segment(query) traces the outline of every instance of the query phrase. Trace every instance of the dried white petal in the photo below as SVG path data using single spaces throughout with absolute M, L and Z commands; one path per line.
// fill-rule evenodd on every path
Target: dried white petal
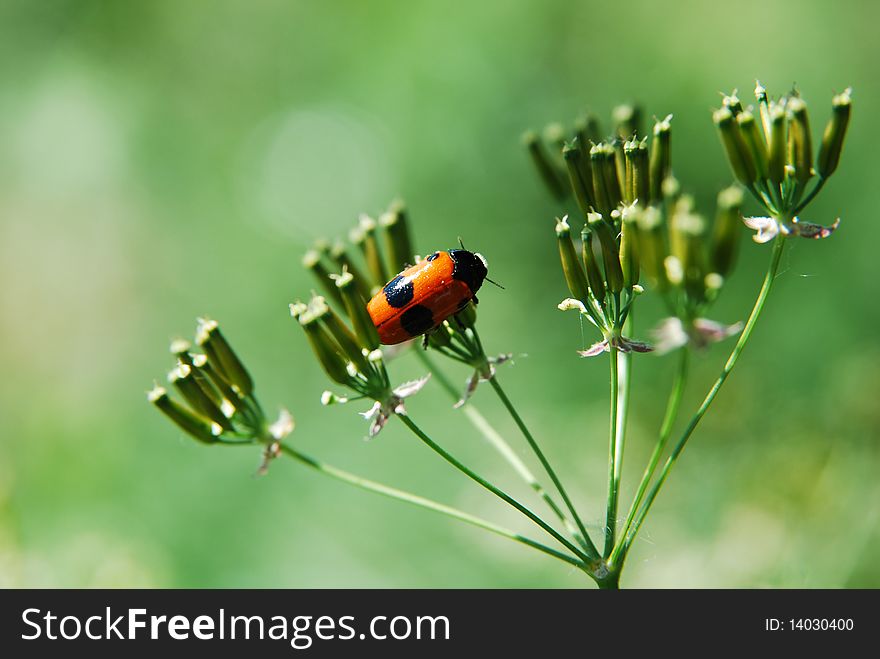
M 731 325 L 725 325 L 709 319 L 699 318 L 694 320 L 694 327 L 701 341 L 702 346 L 712 343 L 719 342 L 740 332 L 744 326 L 742 322 L 738 322 Z
M 291 433 L 294 429 L 295 425 L 293 417 L 288 410 L 281 408 L 278 419 L 272 424 L 268 428 L 270 435 L 276 440 L 281 440 Z
M 774 239 L 780 231 L 780 227 L 776 220 L 770 217 L 752 216 L 754 217 L 744 217 L 743 221 L 748 228 L 757 231 L 752 240 L 760 244 L 766 243 Z
M 398 398 L 403 399 L 413 395 L 419 392 L 423 388 L 430 378 L 430 374 L 428 374 L 417 380 L 409 381 L 397 386 L 393 391 L 394 395 Z
M 794 232 L 799 236 L 810 239 L 823 239 L 829 237 L 838 227 L 840 223 L 840 218 L 836 218 L 832 225 L 828 227 L 808 222 L 801 222 L 798 218 L 794 218 L 793 222 Z
M 457 409 L 463 406 L 470 398 L 475 391 L 481 379 L 479 372 L 475 370 L 467 381 L 464 393 L 461 399 L 454 404 L 453 408 Z
M 610 348 L 607 340 L 603 340 L 596 343 L 586 350 L 576 352 L 582 357 L 589 357 L 596 356 L 604 352 L 609 352 Z
M 371 408 L 365 412 L 358 413 L 363 417 L 368 420 L 372 420 L 380 413 L 382 406 L 379 401 L 375 401 Z
M 565 298 L 562 302 L 558 304 L 558 309 L 562 311 L 575 310 L 579 311 L 581 313 L 586 314 L 587 311 L 584 305 L 581 301 L 574 298 Z
M 658 354 L 665 354 L 686 345 L 689 341 L 689 337 L 681 320 L 676 317 L 669 317 L 662 320 L 655 329 L 651 331 L 655 349 Z

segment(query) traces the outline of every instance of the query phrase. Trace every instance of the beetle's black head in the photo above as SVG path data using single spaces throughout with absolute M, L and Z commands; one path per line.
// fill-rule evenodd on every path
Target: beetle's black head
M 475 253 L 462 249 L 451 249 L 449 253 L 454 263 L 453 278 L 465 282 L 473 294 L 478 291 L 487 275 L 488 271 L 488 267 L 486 259 L 480 253 Z

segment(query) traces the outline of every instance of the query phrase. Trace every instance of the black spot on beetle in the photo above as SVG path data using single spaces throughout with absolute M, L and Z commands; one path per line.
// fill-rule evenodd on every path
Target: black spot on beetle
M 440 253 L 441 252 L 435 252 L 426 258 L 429 261 L 433 261 L 439 257 Z
M 403 276 L 399 275 L 386 284 L 383 290 L 387 301 L 390 306 L 394 308 L 400 308 L 404 307 L 411 302 L 414 296 L 414 286 L 412 281 L 406 281 Z
M 462 249 L 452 249 L 449 253 L 454 262 L 453 279 L 460 280 L 467 284 L 472 293 L 476 293 L 481 286 L 487 274 L 487 270 L 482 260 L 473 253 Z
M 400 317 L 400 322 L 403 329 L 411 336 L 416 336 L 424 333 L 433 327 L 434 324 L 433 315 L 430 309 L 422 305 L 417 304 L 403 312 Z

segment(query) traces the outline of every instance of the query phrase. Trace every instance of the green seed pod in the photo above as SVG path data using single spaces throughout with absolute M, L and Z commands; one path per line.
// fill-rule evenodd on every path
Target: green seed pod
M 579 208 L 585 218 L 593 205 L 592 196 L 592 175 L 589 161 L 586 157 L 577 138 L 574 142 L 567 144 L 562 151 L 568 172 L 569 181 Z
M 606 143 L 603 148 L 604 162 L 604 166 L 603 177 L 605 180 L 609 196 L 609 201 L 611 205 L 609 213 L 619 207 L 623 200 L 623 187 L 625 184 L 625 160 L 622 143 L 617 139 L 614 143 L 610 144 Z
M 477 319 L 477 311 L 476 304 L 471 300 L 464 308 L 455 315 L 455 319 L 464 327 L 474 329 Z
M 622 200 L 622 191 L 618 176 L 615 147 L 610 144 L 601 143 L 591 148 L 590 154 L 594 189 L 594 197 L 597 206 L 603 214 L 610 216 L 610 213 L 618 207 Z
M 195 439 L 205 443 L 214 443 L 218 441 L 217 436 L 213 433 L 212 424 L 205 419 L 193 413 L 169 397 L 165 389 L 157 385 L 148 394 L 148 400 L 167 417 L 181 429 Z
M 648 152 L 645 140 L 634 140 L 626 143 L 624 148 L 626 159 L 626 173 L 627 177 L 625 189 L 625 200 L 628 205 L 637 201 L 645 207 L 649 202 L 650 196 L 650 182 Z
M 661 211 L 654 205 L 641 210 L 636 217 L 638 229 L 637 235 L 638 241 L 638 256 L 642 268 L 654 286 L 662 291 L 668 289 L 668 283 L 665 272 L 664 261 L 668 255 L 663 229 L 663 217 Z
M 320 256 L 324 257 L 329 256 L 330 248 L 330 242 L 323 238 L 319 238 L 314 241 L 313 248 Z
M 610 225 L 598 213 L 591 213 L 588 217 L 590 230 L 598 237 L 600 243 L 607 285 L 610 292 L 619 293 L 623 287 L 623 276 L 619 256 L 619 246 L 613 235 Z
M 618 137 L 622 140 L 629 140 L 641 132 L 641 110 L 637 105 L 627 104 L 621 104 L 612 109 L 612 119 L 615 125 L 615 131 Z
M 179 392 L 196 413 L 202 415 L 220 426 L 225 430 L 232 430 L 232 425 L 230 421 L 223 413 L 218 405 L 203 389 L 195 379 L 193 369 L 185 364 L 180 364 L 168 374 L 168 380 Z
M 594 249 L 592 245 L 593 236 L 588 224 L 582 228 L 582 260 L 587 276 L 590 290 L 600 305 L 603 304 L 606 296 L 606 287 L 599 267 Z
M 706 224 L 702 217 L 692 212 L 692 204 L 679 202 L 670 220 L 670 240 L 671 254 L 681 265 L 684 286 L 689 296 L 696 300 L 703 300 L 705 296 L 704 280 L 707 270 L 704 255 L 703 239 L 705 234 Z
M 771 134 L 771 126 L 768 95 L 765 88 L 760 82 L 756 80 L 755 95 L 758 104 L 765 142 L 769 145 Z
M 785 111 L 781 106 L 774 104 L 769 111 L 771 128 L 768 161 L 768 179 L 776 186 L 780 186 L 784 181 L 785 176 L 786 152 L 788 139 L 786 134 L 787 126 Z
M 330 379 L 342 385 L 349 386 L 352 381 L 352 376 L 347 369 L 347 361 L 343 355 L 339 346 L 320 322 L 320 310 L 310 309 L 299 316 L 299 322 L 305 333 L 311 347 L 321 366 Z
M 768 157 L 767 146 L 761 131 L 753 114 L 749 111 L 743 111 L 737 117 L 737 121 L 747 149 L 755 163 L 756 171 L 756 180 L 763 180 L 767 178 L 768 172 Z
M 804 184 L 812 177 L 812 145 L 808 118 L 807 105 L 802 99 L 796 97 L 789 100 L 788 107 L 791 117 L 789 134 L 790 156 L 789 164 L 795 168 L 795 178 L 799 183 Z
M 201 388 L 205 395 L 209 397 L 213 403 L 223 411 L 223 404 L 224 398 L 207 373 L 206 368 L 214 368 L 208 365 L 207 356 L 203 354 L 196 354 L 191 356 L 191 361 L 187 365 L 192 371 L 192 376 L 195 381 Z
M 308 305 L 299 301 L 289 304 L 290 314 L 292 318 L 297 319 L 304 313 L 308 310 Z
M 548 144 L 552 146 L 557 154 L 561 153 L 566 141 L 566 132 L 564 126 L 558 122 L 551 122 L 544 127 L 543 134 L 543 140 Z
M 621 192 L 621 204 L 626 200 L 626 186 L 627 182 L 626 167 L 626 158 L 624 148 L 625 142 L 618 138 L 613 143 L 615 154 L 615 164 L 618 186 Z
M 577 256 L 566 217 L 561 219 L 557 218 L 556 229 L 557 240 L 561 263 L 567 285 L 572 296 L 577 299 L 584 301 L 588 299 L 588 287 L 585 273 Z
M 566 193 L 558 167 L 549 158 L 544 147 L 536 133 L 529 131 L 523 135 L 522 141 L 527 148 L 532 161 L 539 176 L 547 189 L 555 199 L 560 201 L 565 199 Z
M 337 302 L 341 304 L 341 299 L 331 278 L 330 273 L 323 263 L 321 254 L 318 250 L 314 249 L 308 251 L 303 258 L 302 263 L 305 268 L 312 272 L 322 288 L 328 295 Z
M 246 397 L 252 394 L 254 386 L 252 379 L 243 364 L 220 331 L 216 321 L 206 318 L 200 318 L 196 338 L 196 342 L 203 350 L 219 373 L 232 385 L 236 386 Z
M 181 338 L 172 340 L 169 349 L 173 356 L 174 355 L 178 362 L 192 366 L 192 356 L 190 352 L 192 346 L 190 342 Z
M 721 191 L 718 196 L 716 220 L 713 229 L 710 257 L 710 266 L 713 271 L 723 277 L 727 277 L 733 266 L 740 237 L 742 222 L 741 210 L 744 199 L 743 192 L 739 187 L 732 186 Z
M 827 178 L 832 175 L 838 166 L 851 112 L 851 89 L 848 88 L 841 94 L 835 96 L 832 101 L 832 116 L 825 129 L 818 157 L 818 173 L 823 178 Z
M 595 144 L 601 141 L 602 137 L 602 133 L 597 116 L 592 113 L 585 113 L 575 120 L 574 126 L 576 135 L 577 135 L 585 151 L 588 152 L 588 146 L 591 142 Z
M 671 174 L 671 125 L 672 115 L 667 115 L 664 119 L 655 123 L 653 130 L 653 140 L 651 145 L 650 162 L 650 186 L 649 191 L 650 199 L 644 199 L 644 206 L 658 202 L 662 199 L 662 184 Z
M 338 242 L 333 245 L 330 253 L 332 258 L 342 271 L 350 273 L 352 276 L 356 287 L 362 297 L 367 300 L 372 297 L 373 287 L 364 273 L 351 259 L 346 250 L 343 242 Z
M 358 290 L 351 272 L 345 272 L 336 279 L 336 284 L 342 296 L 347 314 L 349 318 L 361 348 L 369 350 L 376 350 L 380 344 L 378 333 L 366 309 L 366 302 Z
M 404 204 L 398 201 L 392 204 L 388 211 L 381 216 L 379 221 L 384 231 L 388 260 L 389 271 L 395 273 L 401 270 L 406 266 L 414 264 L 414 250 L 411 239 L 408 223 L 408 216 Z
M 598 144 L 591 147 L 590 152 L 591 169 L 593 180 L 593 198 L 595 202 L 595 207 L 605 213 L 610 213 L 613 209 L 604 177 L 604 157 L 602 144 Z
M 739 125 L 729 107 L 724 107 L 713 113 L 713 120 L 717 127 L 729 162 L 735 176 L 743 185 L 750 186 L 756 179 L 756 164 L 746 146 Z
M 734 117 L 738 116 L 743 111 L 743 107 L 741 101 L 734 90 L 732 94 L 723 96 L 722 101 L 722 106 L 730 111 Z
M 642 211 L 639 207 L 625 210 L 622 214 L 620 248 L 619 255 L 623 278 L 623 284 L 625 288 L 630 289 L 639 282 L 640 269 L 637 251 L 637 216 Z
M 430 346 L 442 348 L 449 346 L 452 340 L 451 334 L 448 325 L 444 322 L 439 325 L 436 330 L 428 334 L 428 341 Z
M 365 374 L 370 372 L 369 363 L 354 334 L 343 321 L 326 303 L 323 298 L 319 296 L 312 299 L 309 306 L 313 313 L 319 318 L 338 344 L 344 356 L 357 367 L 360 372 Z
M 192 366 L 196 373 L 197 381 L 205 392 L 212 397 L 222 412 L 228 403 L 235 410 L 240 409 L 242 405 L 241 397 L 223 378 L 210 363 L 206 355 L 202 354 L 194 354 L 192 361 Z M 220 399 L 213 398 L 214 394 L 219 395 Z M 213 389 L 213 393 L 208 392 Z
M 379 286 L 384 285 L 392 276 L 382 255 L 377 237 L 377 222 L 366 214 L 362 214 L 359 219 L 359 227 L 363 233 L 364 239 L 361 246 L 366 264 Z
M 678 179 L 673 176 L 669 176 L 662 182 L 661 189 L 661 196 L 663 201 L 668 207 L 672 207 L 679 199 L 681 195 L 681 187 Z

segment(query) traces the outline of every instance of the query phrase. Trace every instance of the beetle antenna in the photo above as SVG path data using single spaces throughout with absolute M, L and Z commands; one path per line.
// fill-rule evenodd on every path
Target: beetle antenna
M 465 247 L 462 239 L 460 235 L 458 238 L 458 240 L 459 244 L 461 248 L 461 249 L 465 250 L 466 249 Z
M 505 290 L 505 287 L 498 283 L 487 277 L 486 276 L 485 280 L 503 290 Z

